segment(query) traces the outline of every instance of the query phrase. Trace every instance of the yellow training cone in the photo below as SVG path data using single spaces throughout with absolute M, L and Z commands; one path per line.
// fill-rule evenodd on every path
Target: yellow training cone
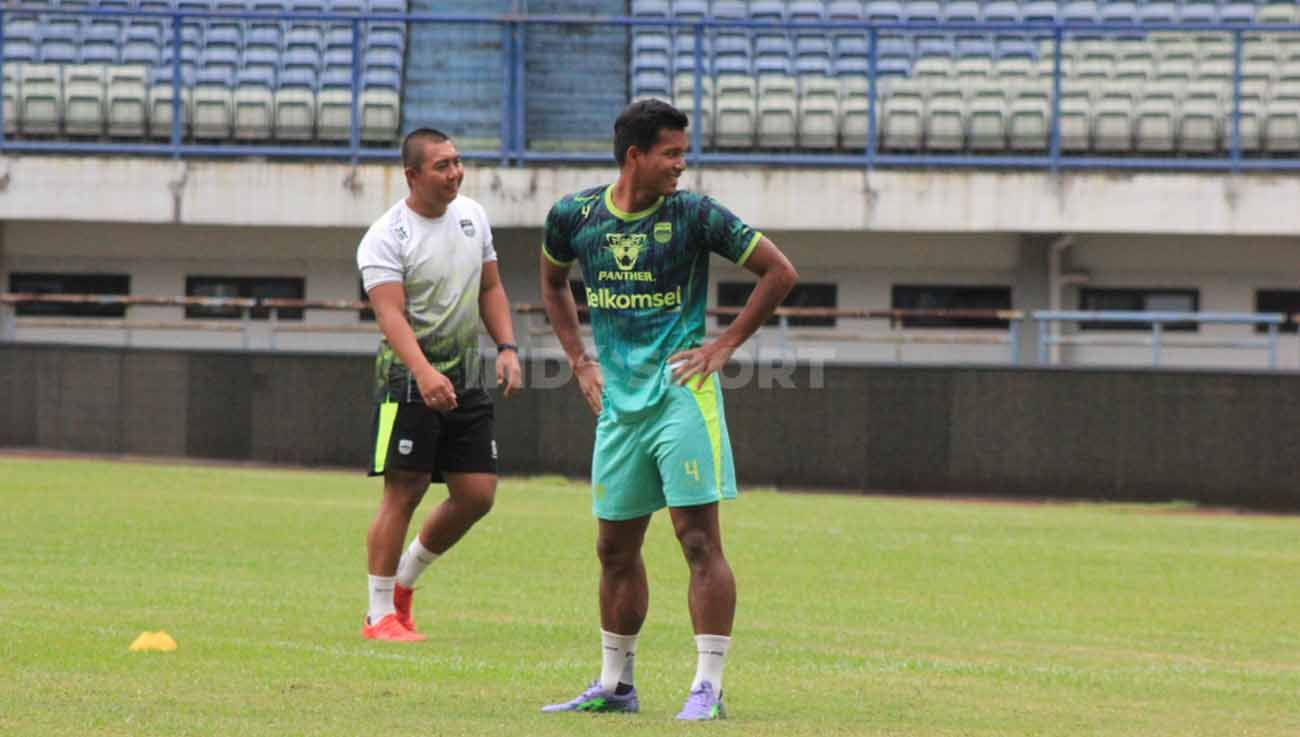
M 177 643 L 166 631 L 150 632 L 146 631 L 140 634 L 129 646 L 129 651 L 158 651 L 169 652 L 177 649 Z

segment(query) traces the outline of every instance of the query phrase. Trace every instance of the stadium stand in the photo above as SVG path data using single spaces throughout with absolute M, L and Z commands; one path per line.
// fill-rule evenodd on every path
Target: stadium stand
M 631 15 L 640 19 L 714 22 L 696 39 L 695 28 L 643 25 L 624 31 L 612 27 L 532 24 L 522 28 L 522 111 L 510 110 L 507 65 L 513 43 L 499 24 L 364 22 L 355 60 L 351 23 L 314 20 L 191 18 L 182 23 L 179 49 L 169 19 L 156 16 L 72 16 L 56 11 L 86 7 L 158 11 L 311 13 L 406 13 L 406 0 L 90 0 L 86 2 L 23 1 L 7 8 L 4 20 L 4 134 L 22 139 L 168 140 L 171 134 L 173 63 L 179 67 L 183 141 L 302 145 L 350 140 L 352 98 L 357 93 L 361 142 L 392 146 L 400 131 L 428 123 L 446 127 L 467 150 L 497 150 L 514 117 L 526 120 L 521 145 L 532 151 L 604 150 L 609 119 L 627 99 L 668 98 L 699 119 L 700 141 L 709 150 L 776 152 L 862 152 L 870 128 L 867 79 L 873 54 L 877 68 L 876 141 L 881 151 L 951 154 L 1042 154 L 1050 145 L 1055 44 L 1042 32 L 954 32 L 881 30 L 872 49 L 868 32 L 847 27 L 837 29 L 726 27 L 726 22 L 983 22 L 1007 24 L 1059 20 L 1086 25 L 1189 22 L 1291 24 L 1300 20 L 1295 0 L 982 0 L 576 0 L 413 0 L 410 12 L 504 14 L 519 7 L 531 14 Z M 1145 31 L 1071 31 L 1061 49 L 1060 141 L 1063 153 L 1132 156 L 1222 156 L 1232 145 L 1234 49 L 1231 32 Z M 1300 34 L 1250 32 L 1241 48 L 1240 146 L 1247 155 L 1288 156 L 1300 151 Z M 697 85 L 702 109 L 694 110 Z
M 325 13 L 406 13 L 405 3 L 398 0 L 104 0 L 83 3 L 23 2 L 21 11 L 6 11 L 4 24 L 5 134 L 31 138 L 168 140 L 171 134 L 173 61 L 180 60 L 183 140 L 218 142 L 304 143 L 350 139 L 352 86 L 352 24 L 311 20 L 192 18 L 183 21 L 179 51 L 175 48 L 171 21 L 154 16 L 115 17 L 59 15 L 55 10 L 84 8 L 209 12 Z M 403 23 L 374 22 L 361 25 L 361 141 L 392 146 L 398 133 L 407 31 Z M 319 120 L 328 121 L 329 129 L 317 130 Z M 341 118 L 337 115 L 340 104 L 349 114 Z
M 1074 32 L 1062 47 L 1061 150 L 1110 155 L 1219 155 L 1231 146 L 1233 54 L 1231 35 L 1224 32 L 1142 32 Z M 1048 150 L 1054 53 L 1050 37 L 1011 33 L 881 32 L 878 38 L 879 144 L 885 151 L 951 153 L 1041 153 Z M 717 148 L 740 148 L 861 151 L 866 135 L 865 83 L 870 49 L 864 32 L 740 31 L 714 27 L 700 41 L 707 53 L 701 73 L 703 144 Z M 763 2 L 672 2 L 632 0 L 631 11 L 637 17 L 694 20 L 1022 22 L 1064 20 L 1077 23 L 1196 22 L 1221 23 L 1297 23 L 1295 2 L 1254 3 L 1237 0 L 1134 1 L 1125 0 L 990 0 L 982 4 L 968 0 L 899 0 Z M 1242 68 L 1241 141 L 1243 153 L 1287 154 L 1300 149 L 1296 110 L 1300 97 L 1300 37 L 1256 32 L 1245 37 Z M 632 96 L 665 98 L 686 109 L 692 108 L 695 83 L 694 33 L 639 27 L 632 39 Z M 753 85 L 738 82 L 736 75 L 749 75 Z

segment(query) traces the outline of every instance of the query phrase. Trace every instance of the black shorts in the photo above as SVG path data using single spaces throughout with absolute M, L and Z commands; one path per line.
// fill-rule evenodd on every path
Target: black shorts
M 388 401 L 376 405 L 372 434 L 373 454 L 368 476 L 382 475 L 387 468 L 431 473 L 433 482 L 444 482 L 442 472 L 485 473 L 497 474 L 497 451 L 494 436 L 494 406 L 484 392 L 481 398 L 466 396 L 460 401 L 468 403 L 450 412 L 438 412 L 423 404 Z

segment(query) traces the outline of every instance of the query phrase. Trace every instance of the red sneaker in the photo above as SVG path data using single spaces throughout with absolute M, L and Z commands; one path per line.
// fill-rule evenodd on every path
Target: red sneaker
M 394 596 L 394 604 L 398 621 L 409 631 L 413 633 L 417 631 L 412 615 L 412 598 L 414 589 L 405 587 L 399 583 L 395 583 Z
M 426 640 L 425 636 L 411 631 L 404 627 L 398 619 L 396 614 L 390 614 L 383 617 L 375 624 L 363 624 L 362 636 L 367 639 L 371 639 L 400 642 L 417 642 Z

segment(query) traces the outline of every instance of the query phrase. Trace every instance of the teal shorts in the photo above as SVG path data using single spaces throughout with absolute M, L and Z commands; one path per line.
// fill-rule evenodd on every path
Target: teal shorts
M 638 421 L 621 423 L 613 420 L 608 411 L 602 413 L 598 421 L 592 467 L 593 513 L 599 519 L 615 521 L 645 517 L 664 507 L 683 507 L 707 504 L 737 497 L 734 463 L 725 418 L 720 385 L 716 373 L 695 389 L 696 381 L 689 382 L 691 387 L 670 385 L 657 411 Z

